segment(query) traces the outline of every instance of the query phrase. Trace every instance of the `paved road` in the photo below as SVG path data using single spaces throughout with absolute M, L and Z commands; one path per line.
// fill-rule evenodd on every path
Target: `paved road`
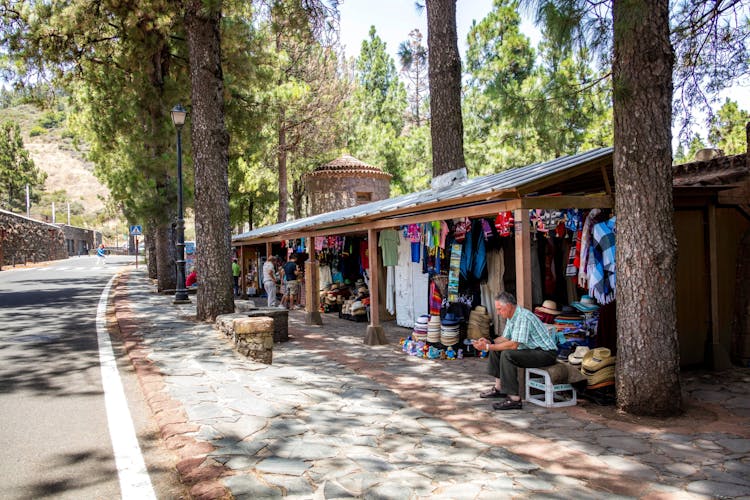
M 0 498 L 121 498 L 121 489 L 105 407 L 96 323 L 97 309 L 103 290 L 114 274 L 132 263 L 132 257 L 110 256 L 105 265 L 98 266 L 94 257 L 83 257 L 54 262 L 46 266 L 0 271 L 0 442 Z M 173 498 L 176 491 L 167 458 L 158 449 L 155 429 L 132 376 L 127 370 L 119 370 L 124 373 L 123 386 L 129 400 L 136 429 L 157 481 L 157 490 Z

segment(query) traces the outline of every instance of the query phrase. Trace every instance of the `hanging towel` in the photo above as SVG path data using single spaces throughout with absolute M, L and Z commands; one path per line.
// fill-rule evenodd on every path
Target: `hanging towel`
M 589 263 L 589 292 L 599 303 L 603 305 L 613 301 L 615 296 L 615 216 L 605 222 L 599 223 L 594 226 L 592 234 L 591 257 L 593 261 Z
M 387 284 L 386 289 L 386 308 L 389 313 L 393 315 L 396 311 L 395 306 L 395 266 L 387 266 L 387 276 L 386 280 Z
M 578 283 L 580 288 L 588 288 L 588 283 L 589 279 L 588 272 L 588 261 L 590 254 L 589 250 L 590 246 L 591 234 L 592 228 L 594 224 L 594 220 L 601 210 L 596 208 L 591 210 L 587 216 L 583 226 L 581 237 L 580 260 L 580 264 L 578 276 Z

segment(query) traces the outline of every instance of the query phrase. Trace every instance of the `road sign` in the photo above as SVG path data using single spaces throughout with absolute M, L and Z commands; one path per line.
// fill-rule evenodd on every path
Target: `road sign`
M 133 236 L 138 236 L 142 235 L 142 226 L 140 225 L 134 225 L 130 226 L 130 235 Z

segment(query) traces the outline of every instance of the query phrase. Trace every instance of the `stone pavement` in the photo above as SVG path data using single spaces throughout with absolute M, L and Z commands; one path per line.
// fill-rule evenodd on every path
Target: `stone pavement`
M 366 325 L 324 315 L 322 327 L 304 325 L 304 311 L 289 312 L 290 342 L 274 345 L 273 365 L 256 364 L 233 351 L 230 341 L 210 324 L 195 322 L 195 304 L 174 306 L 170 296 L 156 294 L 144 271 L 130 271 L 121 276 L 114 290 L 114 309 L 122 338 L 167 447 L 175 453 L 177 470 L 194 498 L 279 498 L 320 499 L 351 498 L 424 499 L 565 498 L 750 498 L 750 369 L 737 369 L 718 374 L 689 372 L 682 377 L 686 415 L 663 420 L 631 417 L 581 400 L 576 407 L 548 409 L 526 403 L 521 411 L 496 412 L 476 394 L 490 385 L 482 358 L 435 362 L 403 355 L 397 341 L 410 331 L 387 323 L 388 346 L 363 346 Z

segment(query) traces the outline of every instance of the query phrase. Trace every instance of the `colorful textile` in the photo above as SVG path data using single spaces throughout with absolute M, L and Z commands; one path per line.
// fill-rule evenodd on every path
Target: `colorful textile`
M 491 227 L 489 223 L 486 219 L 481 219 L 481 222 L 484 239 L 485 241 L 489 239 L 493 236 L 493 233 Z
M 441 311 L 442 303 L 442 296 L 438 287 L 435 282 L 431 282 L 430 285 L 429 310 L 429 314 L 435 316 L 439 316 Z
M 440 247 L 441 229 L 441 221 L 434 221 L 430 223 L 431 229 L 431 236 L 430 247 Z
M 467 232 L 470 231 L 470 222 L 468 218 L 464 218 L 459 221 L 456 225 L 454 229 L 454 237 L 456 241 L 460 243 L 464 242 Z
M 499 212 L 495 220 L 495 227 L 500 237 L 506 237 L 511 236 L 514 224 L 513 211 Z
M 407 229 L 408 238 L 411 243 L 421 243 L 422 239 L 422 231 L 420 225 L 416 224 L 410 224 Z
M 614 216 L 608 221 L 596 224 L 593 229 L 592 236 L 591 256 L 592 262 L 589 263 L 589 293 L 601 304 L 606 304 L 614 300 L 615 294 L 616 271 L 615 266 L 615 229 L 616 221 Z
M 412 242 L 411 244 L 410 242 L 411 256 L 411 262 L 415 263 L 419 263 L 420 262 L 421 252 L 421 242 Z
M 445 249 L 446 245 L 446 238 L 449 232 L 449 228 L 447 223 L 445 221 L 441 221 L 440 230 L 440 239 L 439 244 L 440 248 Z
M 450 264 L 448 278 L 448 301 L 453 302 L 457 300 L 459 287 L 459 277 L 461 273 L 462 253 L 462 245 L 458 243 L 454 243 L 451 247 L 451 251 Z
M 590 253 L 589 251 L 591 236 L 591 231 L 594 224 L 595 217 L 601 213 L 601 209 L 595 208 L 590 211 L 585 220 L 582 231 L 580 251 L 580 262 L 578 278 L 578 285 L 582 288 L 588 288 L 588 261 Z
M 379 240 L 378 244 L 382 252 L 382 265 L 386 267 L 391 266 L 396 266 L 398 263 L 398 256 L 399 236 L 397 231 L 392 229 L 385 229 L 380 232 Z

